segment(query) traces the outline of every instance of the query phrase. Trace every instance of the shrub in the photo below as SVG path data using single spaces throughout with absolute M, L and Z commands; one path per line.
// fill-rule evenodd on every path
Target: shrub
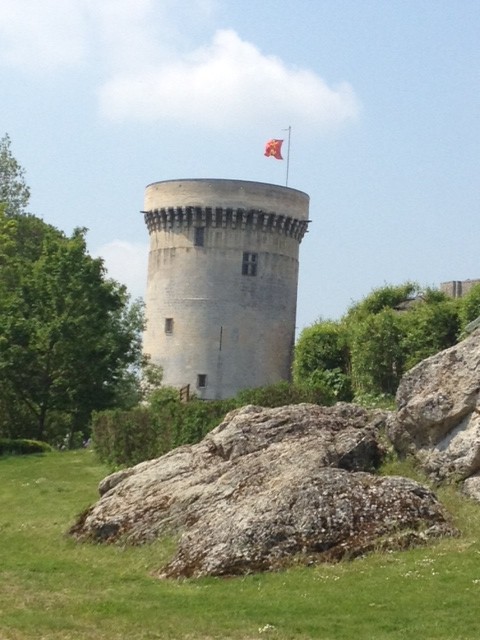
M 180 445 L 195 444 L 220 423 L 226 414 L 233 409 L 248 404 L 271 407 L 308 402 L 318 404 L 333 404 L 336 398 L 331 389 L 324 384 L 314 385 L 292 385 L 287 382 L 281 382 L 270 386 L 242 391 L 234 398 L 222 400 L 204 401 L 194 397 L 189 403 L 182 403 L 178 398 L 178 392 L 167 387 L 158 389 L 152 392 L 149 404 L 128 411 L 118 410 L 103 411 L 94 414 L 92 425 L 92 436 L 94 447 L 101 460 L 112 466 L 130 466 L 145 460 L 157 457 Z
M 179 420 L 176 425 L 174 446 L 186 444 L 195 444 L 201 440 L 214 428 L 220 423 L 226 414 L 237 406 L 234 400 L 230 399 L 209 401 L 203 401 L 195 398 L 190 402 L 185 404 L 181 404 L 181 411 L 179 415 Z
M 318 371 L 337 370 L 347 375 L 350 367 L 349 359 L 348 338 L 346 326 L 340 323 L 328 320 L 318 322 L 311 326 L 303 329 L 295 347 L 295 354 L 293 370 L 295 383 L 301 384 L 312 380 L 312 378 Z
M 266 407 L 276 407 L 291 404 L 297 404 L 305 402 L 322 405 L 329 405 L 333 404 L 336 398 L 334 393 L 330 387 L 323 380 L 316 384 L 291 384 L 285 381 L 268 386 L 240 391 L 234 399 L 235 406 L 239 407 L 249 404 Z
M 159 428 L 159 424 L 155 414 L 146 407 L 138 407 L 131 410 L 113 410 L 98 412 L 93 415 L 92 424 L 92 439 L 94 447 L 101 460 L 106 463 L 114 466 L 121 465 L 133 465 L 143 460 L 156 457 L 169 449 L 171 444 L 168 440 L 168 429 L 162 432 Z
M 102 461 L 113 466 L 130 466 L 145 460 L 157 457 L 180 445 L 198 443 L 207 433 L 219 423 L 225 414 L 235 406 L 231 400 L 206 402 L 197 399 L 185 404 L 167 394 L 157 393 L 152 399 L 152 404 L 148 406 L 140 406 L 128 411 L 118 410 L 98 412 L 94 414 L 92 424 L 92 437 L 94 448 Z
M 27 439 L 20 439 L 0 438 L 0 455 L 23 455 L 45 453 L 53 450 L 51 446 L 45 442 Z

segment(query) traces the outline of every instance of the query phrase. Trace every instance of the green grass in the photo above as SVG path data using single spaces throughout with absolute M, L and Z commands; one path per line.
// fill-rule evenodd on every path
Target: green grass
M 406 552 L 375 554 L 351 562 L 231 579 L 206 579 L 191 581 L 159 581 L 151 575 L 172 553 L 172 543 L 162 542 L 138 548 L 76 544 L 64 535 L 76 514 L 96 499 L 96 484 L 107 472 L 91 451 L 79 451 L 0 459 L 0 640 L 31 640 L 208 639 L 216 638 L 259 639 L 317 638 L 327 640 L 396 640 L 416 638 L 424 640 L 477 640 L 480 636 L 478 605 L 480 598 L 480 506 L 458 497 L 452 488 L 441 491 L 463 533 L 459 538 L 443 540 L 431 546 Z M 411 473 L 411 469 L 390 465 L 389 472 Z

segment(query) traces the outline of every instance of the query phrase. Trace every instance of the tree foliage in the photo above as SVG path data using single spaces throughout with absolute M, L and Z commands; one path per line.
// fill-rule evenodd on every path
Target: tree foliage
M 92 433 L 94 447 L 101 460 L 111 465 L 132 465 L 149 458 L 157 457 L 180 445 L 197 443 L 210 431 L 221 423 L 226 413 L 247 404 L 253 404 L 268 407 L 274 407 L 303 402 L 322 404 L 333 404 L 335 399 L 324 386 L 292 385 L 287 382 L 282 382 L 260 388 L 241 391 L 233 398 L 206 402 L 193 397 L 189 402 L 181 402 L 178 390 L 170 387 L 159 387 L 149 393 L 149 401 L 127 411 L 115 410 L 101 411 L 93 414 Z
M 428 295 L 418 304 L 413 305 L 411 309 L 400 317 L 402 333 L 402 350 L 404 354 L 404 369 L 408 370 L 425 358 L 453 345 L 457 342 L 460 329 L 459 309 L 462 304 L 458 301 L 450 299 L 442 292 L 438 292 L 436 296 Z
M 5 134 L 0 140 L 0 204 L 4 204 L 6 216 L 25 214 L 30 197 L 30 191 L 25 182 L 25 172 L 12 154 L 11 149 L 11 141 L 9 135 Z
M 142 310 L 138 304 L 129 306 L 125 288 L 106 277 L 102 261 L 88 256 L 84 229 L 76 229 L 70 238 L 32 215 L 7 217 L 4 213 L 0 218 L 0 351 L 0 431 L 8 437 L 32 437 L 40 440 L 57 441 L 86 429 L 91 411 L 115 406 L 131 366 L 139 363 L 141 349 L 140 336 L 143 320 Z
M 385 307 L 380 311 L 361 319 L 350 327 L 351 360 L 352 382 L 355 392 L 363 394 L 394 394 L 403 371 L 404 355 L 402 348 L 402 335 L 399 316 L 391 308 Z
M 473 286 L 470 290 L 461 300 L 460 311 L 460 316 L 461 328 L 463 331 L 469 323 L 477 319 L 480 315 L 480 284 Z
M 376 314 L 381 312 L 385 309 L 394 309 L 407 301 L 415 299 L 421 291 L 417 283 L 407 282 L 403 284 L 394 286 L 390 285 L 375 289 L 371 293 L 358 303 L 353 304 L 347 312 L 345 319 L 347 321 Z
M 303 331 L 296 346 L 294 369 L 295 380 L 299 383 L 316 381 L 328 375 L 333 378 L 341 373 L 348 381 L 355 397 L 393 396 L 403 373 L 425 358 L 456 343 L 462 326 L 480 314 L 480 287 L 474 288 L 466 299 L 452 300 L 440 291 L 428 288 L 423 289 L 416 283 L 408 282 L 397 286 L 387 286 L 373 291 L 363 300 L 351 306 L 343 318 L 339 322 L 325 321 L 317 323 Z
M 325 389 L 336 400 L 351 400 L 352 395 L 350 377 L 350 361 L 346 327 L 341 323 L 328 320 L 319 322 L 303 330 L 296 344 L 293 374 L 294 379 L 297 385 L 307 384 Z
M 346 331 L 344 325 L 333 321 L 322 321 L 304 329 L 297 342 L 295 351 L 294 376 L 296 380 L 307 380 L 318 370 L 338 369 L 347 374 L 348 366 L 348 351 Z

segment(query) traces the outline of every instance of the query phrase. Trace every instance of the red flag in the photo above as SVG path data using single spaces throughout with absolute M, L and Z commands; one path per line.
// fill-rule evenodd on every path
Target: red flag
M 266 143 L 264 155 L 268 157 L 273 157 L 279 160 L 283 160 L 281 153 L 281 149 L 283 140 L 275 139 L 271 139 Z

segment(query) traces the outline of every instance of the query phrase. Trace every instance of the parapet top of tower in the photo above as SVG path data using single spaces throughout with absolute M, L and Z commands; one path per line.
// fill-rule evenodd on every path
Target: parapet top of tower
M 250 181 L 222 179 L 180 179 L 155 182 L 146 187 L 144 208 L 146 212 L 164 209 L 196 207 L 254 211 L 261 213 L 273 213 L 303 221 L 308 221 L 309 197 L 306 193 L 289 187 Z

